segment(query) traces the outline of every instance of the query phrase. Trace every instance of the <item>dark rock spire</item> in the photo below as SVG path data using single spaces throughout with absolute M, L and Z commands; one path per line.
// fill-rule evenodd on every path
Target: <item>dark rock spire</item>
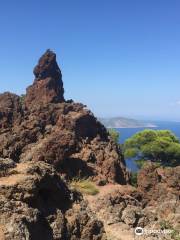
M 27 92 L 25 100 L 26 106 L 29 107 L 41 104 L 56 103 L 63 102 L 64 100 L 64 91 L 61 71 L 56 61 L 56 54 L 50 50 L 47 50 L 39 60 L 39 61 L 33 72 L 34 72 L 35 78 L 33 85 L 32 85 L 27 88 Z

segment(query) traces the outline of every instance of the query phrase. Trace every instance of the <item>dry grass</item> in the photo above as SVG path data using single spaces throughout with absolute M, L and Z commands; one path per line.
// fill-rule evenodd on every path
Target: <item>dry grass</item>
M 85 179 L 73 179 L 70 184 L 72 188 L 82 193 L 83 194 L 91 195 L 95 195 L 99 193 L 99 191 L 96 187 L 94 183 L 89 180 Z

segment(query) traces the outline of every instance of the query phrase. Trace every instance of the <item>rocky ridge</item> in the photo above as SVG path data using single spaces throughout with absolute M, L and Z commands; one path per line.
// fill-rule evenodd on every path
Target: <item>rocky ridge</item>
M 115 183 L 126 184 L 129 180 L 129 174 L 126 169 L 124 160 L 119 147 L 112 141 L 105 128 L 83 104 L 75 103 L 71 100 L 67 101 L 64 98 L 64 91 L 61 72 L 56 61 L 56 55 L 48 49 L 45 54 L 41 57 L 37 65 L 34 70 L 35 79 L 32 85 L 28 87 L 25 96 L 20 96 L 7 92 L 0 95 L 0 236 L 2 240 L 28 240 L 45 239 L 50 240 L 54 239 L 61 240 L 105 240 L 106 236 L 102 221 L 99 221 L 96 216 L 88 207 L 81 194 L 69 188 L 67 182 L 74 178 L 88 178 L 98 184 Z
M 20 96 L 7 92 L 0 95 L 0 240 L 7 240 L 109 240 L 123 240 L 146 239 L 150 240 L 167 239 L 177 239 L 177 231 L 180 227 L 179 191 L 180 167 L 172 168 L 161 168 L 149 162 L 138 174 L 137 188 L 130 186 L 130 175 L 126 168 L 121 148 L 115 144 L 104 127 L 82 103 L 75 103 L 71 100 L 66 101 L 64 97 L 64 90 L 61 71 L 58 66 L 55 53 L 48 50 L 40 59 L 34 70 L 35 79 L 32 85 L 27 88 L 26 96 Z M 70 181 L 75 178 L 82 179 L 87 178 L 96 183 L 100 192 L 95 196 L 83 195 L 70 187 Z M 167 235 L 161 235 L 156 234 L 137 236 L 133 233 L 136 227 L 141 227 L 145 229 L 165 229 L 170 228 L 173 232 Z
M 37 161 L 43 161 L 54 165 L 59 172 L 65 174 L 68 178 L 77 176 L 82 177 L 90 177 L 96 181 L 113 182 L 117 182 L 124 185 L 128 180 L 128 174 L 126 170 L 124 160 L 119 148 L 113 142 L 110 138 L 105 128 L 83 104 L 75 103 L 71 100 L 65 102 L 64 95 L 64 91 L 61 72 L 56 61 L 56 55 L 52 51 L 48 50 L 40 59 L 34 70 L 35 78 L 33 85 L 27 88 L 27 93 L 23 98 L 11 93 L 0 94 L 0 157 L 5 158 L 9 158 L 16 162 Z

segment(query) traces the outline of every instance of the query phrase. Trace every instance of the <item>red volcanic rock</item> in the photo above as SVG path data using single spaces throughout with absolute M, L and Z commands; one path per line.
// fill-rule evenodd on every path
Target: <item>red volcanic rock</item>
M 138 189 L 143 195 L 144 202 L 148 202 L 153 204 L 154 200 L 160 203 L 173 199 L 173 195 L 175 198 L 179 195 L 180 187 L 179 183 L 180 179 L 180 166 L 174 167 L 159 168 L 153 163 L 150 162 L 145 165 L 145 167 L 141 169 L 138 175 Z
M 64 101 L 64 91 L 61 72 L 56 61 L 56 55 L 53 51 L 47 50 L 43 56 L 40 59 L 37 66 L 34 68 L 34 72 L 35 78 L 33 85 L 27 88 L 27 94 L 25 100 L 26 106 L 29 107 L 33 107 L 40 104 L 55 103 Z
M 20 101 L 20 97 L 15 94 L 9 93 L 10 92 L 6 92 L 2 94 L 0 94 L 0 129 L 2 129 L 2 130 L 6 128 L 11 127 L 14 121 L 21 117 L 22 110 Z
M 128 173 L 126 169 L 123 157 L 119 148 L 112 140 L 105 128 L 83 104 L 75 103 L 71 100 L 66 102 L 63 96 L 64 92 L 61 72 L 56 61 L 56 55 L 52 52 L 48 50 L 40 59 L 38 64 L 34 70 L 35 79 L 33 85 L 27 88 L 27 94 L 22 97 L 9 93 L 0 94 L 0 238 L 9 240 L 30 239 L 40 239 L 47 240 L 54 239 L 65 240 L 63 239 L 72 240 L 106 240 L 106 236 L 102 222 L 98 220 L 88 207 L 81 194 L 73 190 L 68 189 L 67 185 L 61 178 L 68 181 L 75 177 L 82 178 L 88 178 L 99 183 L 114 182 L 124 184 L 128 183 Z
M 76 177 L 88 177 L 101 184 L 109 182 L 116 182 L 122 184 L 127 184 L 129 176 L 126 170 L 125 163 L 119 147 L 111 139 L 105 128 L 83 104 L 77 103 L 70 101 L 65 102 L 63 95 L 64 91 L 61 72 L 56 61 L 56 55 L 52 52 L 48 50 L 40 59 L 38 65 L 34 68 L 35 79 L 33 85 L 27 88 L 27 93 L 24 99 L 12 94 L 5 94 L 0 97 L 0 123 L 2 127 L 0 129 L 0 157 L 5 159 L 9 158 L 16 162 L 43 161 L 53 165 L 59 172 L 64 174 L 69 179 Z
M 85 240 L 106 240 L 106 236 L 102 222 L 92 215 L 81 195 L 74 191 L 70 191 L 59 175 L 52 166 L 43 162 L 34 162 L 20 163 L 14 166 L 8 160 L 8 166 L 6 166 L 6 175 L 1 178 L 1 173 L 2 169 L 0 167 L 0 240 L 21 240 L 25 239 L 42 240 Z

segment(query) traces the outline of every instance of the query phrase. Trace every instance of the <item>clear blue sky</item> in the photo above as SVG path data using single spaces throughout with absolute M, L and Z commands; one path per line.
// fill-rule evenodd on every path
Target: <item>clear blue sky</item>
M 43 52 L 49 47 L 57 53 L 57 59 L 62 71 L 66 98 L 85 103 L 97 116 L 123 116 L 152 119 L 180 120 L 180 0 L 45 0 L 32 0 L 28 1 L 22 0 L 1 1 L 0 9 L 0 92 L 11 91 L 20 94 L 25 92 L 25 88 L 32 83 L 33 79 L 32 69 Z

